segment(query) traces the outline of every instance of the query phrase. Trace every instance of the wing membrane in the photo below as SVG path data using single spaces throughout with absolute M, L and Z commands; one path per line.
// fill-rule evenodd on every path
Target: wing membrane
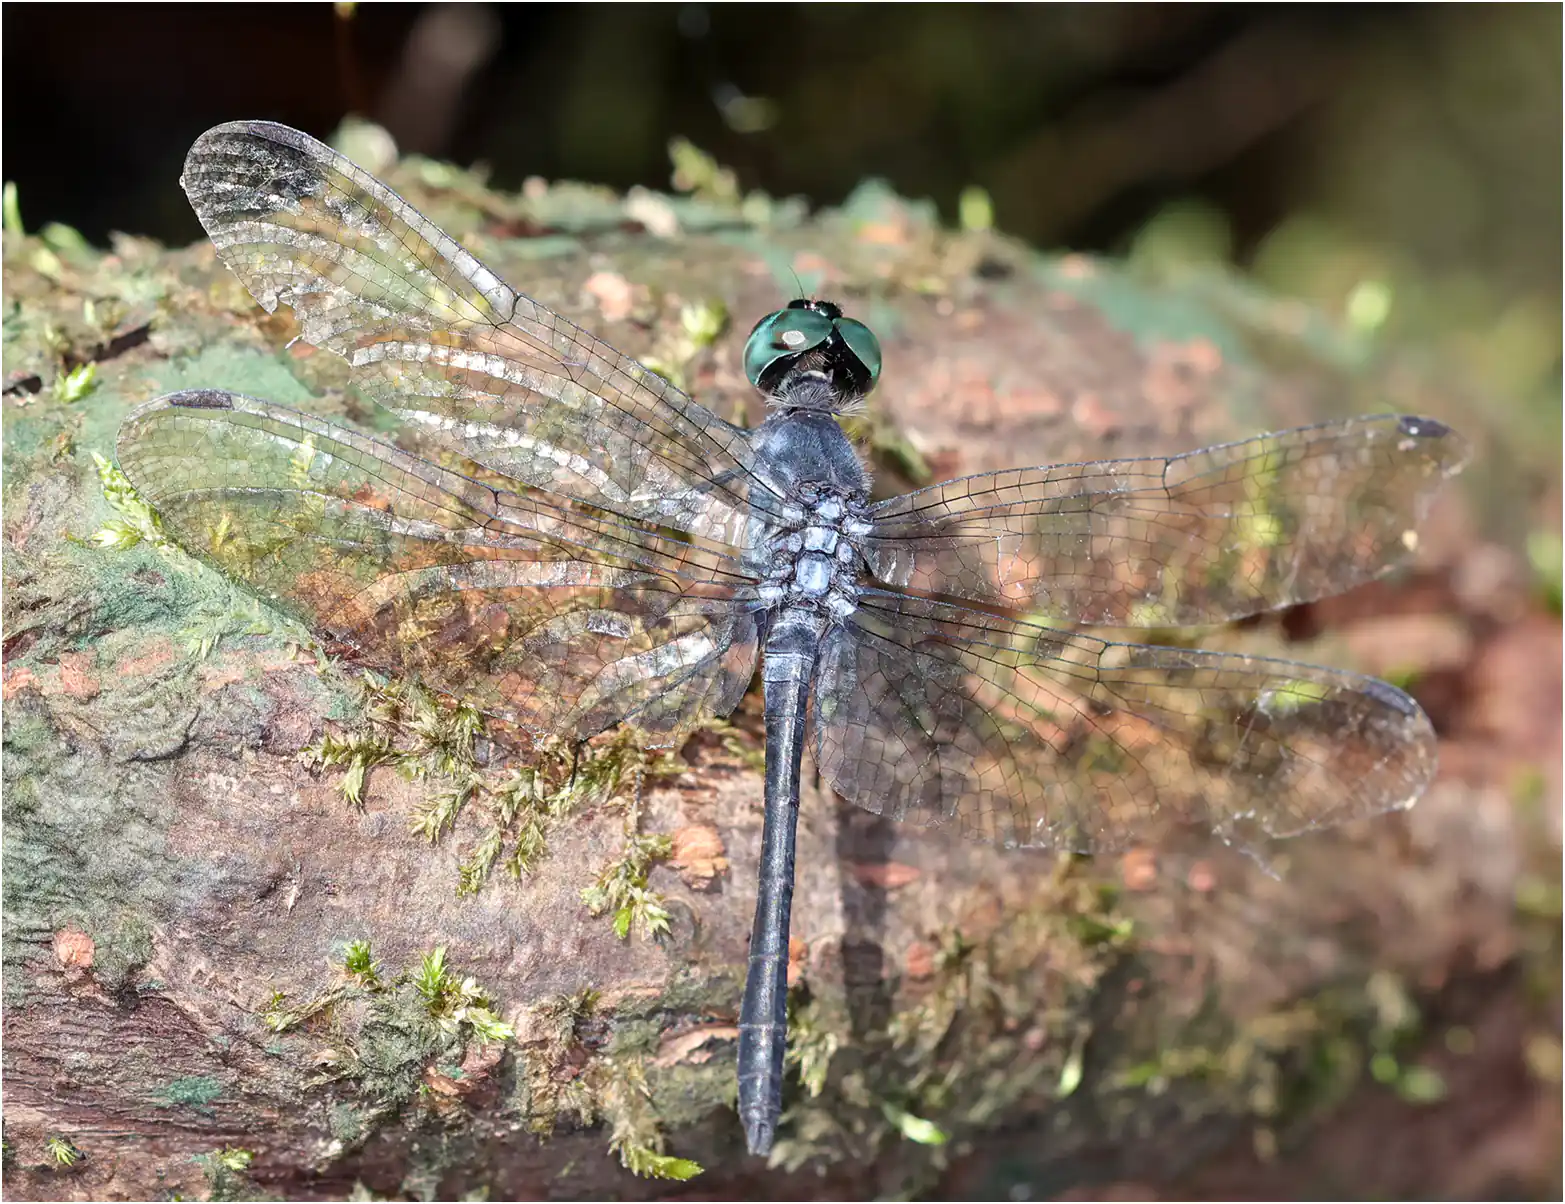
M 179 543 L 321 633 L 354 644 L 372 667 L 407 674 L 539 733 L 590 735 L 628 717 L 650 734 L 671 733 L 704 711 L 730 711 L 748 684 L 756 655 L 754 620 L 747 605 L 749 580 L 728 557 L 650 532 L 512 494 L 407 455 L 394 447 L 282 408 L 214 390 L 161 397 L 132 413 L 121 430 L 118 453 L 122 468 Z
M 1109 642 L 922 599 L 871 590 L 847 625 L 835 631 L 823 653 L 814 700 L 818 766 L 836 790 L 863 808 L 913 823 L 953 827 L 969 839 L 1094 853 L 1152 840 L 1167 827 L 1195 824 L 1228 838 L 1279 837 L 1411 805 L 1434 775 L 1437 742 L 1427 718 L 1411 699 L 1383 682 L 1349 673 L 1266 658 Z
M 221 257 L 268 312 L 282 302 L 297 311 L 305 341 L 341 354 L 353 365 L 355 382 L 374 399 L 476 462 L 525 484 L 543 487 L 632 519 L 748 547 L 760 529 L 750 518 L 781 514 L 785 505 L 760 476 L 747 436 L 641 365 L 513 289 L 383 184 L 326 146 L 294 130 L 268 123 L 242 122 L 217 127 L 198 138 L 188 156 L 181 182 Z
M 1173 457 L 1122 460 L 1005 471 L 955 480 L 888 500 L 874 508 L 866 556 L 874 575 L 890 586 L 1029 608 L 1047 621 L 1171 627 L 1222 621 L 1339 592 L 1378 576 L 1407 557 L 1416 545 L 1414 530 L 1443 481 L 1460 469 L 1467 453 L 1459 435 L 1432 419 L 1382 416 L 1295 429 Z

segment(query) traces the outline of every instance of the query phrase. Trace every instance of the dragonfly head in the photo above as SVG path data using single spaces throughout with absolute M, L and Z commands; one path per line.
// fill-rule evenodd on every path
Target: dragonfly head
M 799 299 L 759 320 L 745 345 L 744 362 L 747 377 L 775 406 L 840 413 L 855 407 L 877 383 L 881 368 L 881 350 L 877 339 L 866 325 L 844 316 L 839 306 L 824 300 Z

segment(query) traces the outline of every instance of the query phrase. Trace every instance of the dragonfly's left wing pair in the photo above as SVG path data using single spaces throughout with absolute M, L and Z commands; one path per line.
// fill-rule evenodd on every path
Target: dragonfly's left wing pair
M 120 465 L 180 542 L 325 634 L 353 643 L 370 666 L 405 673 L 536 731 L 584 736 L 628 718 L 653 736 L 668 736 L 703 712 L 726 713 L 748 686 L 757 653 L 751 582 L 738 553 L 784 505 L 761 474 L 747 436 L 647 369 L 519 293 L 380 182 L 319 142 L 286 127 L 247 121 L 218 127 L 197 139 L 181 180 L 220 256 L 268 312 L 283 303 L 296 311 L 303 340 L 344 356 L 360 389 L 462 458 L 468 471 L 441 469 L 386 444 L 262 402 L 212 390 L 171 395 L 130 416 L 119 438 Z M 513 491 L 480 482 L 483 468 L 518 487 Z
M 119 438 L 120 465 L 178 542 L 323 635 L 352 644 L 370 667 L 410 676 L 536 732 L 588 736 L 629 718 L 651 736 L 671 736 L 703 713 L 731 711 L 749 684 L 757 654 L 751 580 L 729 556 L 596 514 L 500 489 L 307 415 L 221 391 L 201 390 L 157 398 L 127 417 Z

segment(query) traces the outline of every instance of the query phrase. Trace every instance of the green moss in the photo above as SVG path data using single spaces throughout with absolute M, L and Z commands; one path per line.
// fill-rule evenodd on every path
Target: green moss
M 842 1044 L 843 1036 L 819 1005 L 813 1000 L 789 1008 L 788 1043 L 784 1063 L 797 1069 L 800 1083 L 810 1097 L 818 1097 L 823 1089 L 832 1059 Z
M 648 888 L 647 881 L 651 865 L 666 858 L 672 853 L 672 842 L 668 837 L 659 835 L 630 835 L 621 854 L 602 869 L 593 885 L 583 890 L 580 895 L 594 916 L 612 910 L 615 935 L 625 940 L 633 929 L 647 939 L 653 939 L 669 932 L 669 912 L 662 906 L 661 897 Z
M 1526 542 L 1527 557 L 1534 576 L 1534 591 L 1551 613 L 1557 616 L 1561 613 L 1565 592 L 1565 546 L 1558 532 L 1539 530 L 1528 534 Z
M 62 404 L 70 404 L 80 400 L 92 391 L 97 384 L 98 370 L 96 363 L 89 362 L 78 365 L 56 378 L 53 387 L 53 398 Z
M 345 733 L 328 732 L 301 753 L 313 765 L 345 769 L 338 788 L 349 803 L 361 807 L 368 771 L 378 766 L 391 767 L 408 779 L 431 783 L 410 817 L 410 831 L 436 844 L 449 836 L 463 811 L 473 811 L 481 823 L 481 834 L 460 861 L 456 890 L 458 897 L 478 892 L 497 866 L 518 877 L 530 872 L 547 853 L 549 830 L 575 812 L 614 800 L 628 780 L 637 784 L 628 801 L 628 828 L 634 829 L 634 798 L 645 779 L 677 775 L 688 767 L 673 751 L 644 749 L 635 730 L 623 727 L 580 746 L 560 740 L 541 740 L 531 752 L 531 763 L 501 771 L 478 765 L 476 742 L 484 732 L 484 718 L 470 707 L 445 702 L 410 681 L 386 681 L 369 673 L 363 674 L 361 716 Z M 623 938 L 634 928 L 651 937 L 667 931 L 668 914 L 645 881 L 651 865 L 669 854 L 667 838 L 629 831 L 624 852 L 602 869 L 582 896 L 593 913 L 613 912 L 615 929 Z
M 882 1101 L 881 1110 L 888 1123 L 906 1140 L 922 1145 L 931 1146 L 944 1145 L 948 1139 L 947 1134 L 927 1119 L 914 1115 L 887 1101 Z
M 1155 1045 L 1156 1055 L 1110 1068 L 1098 1078 L 1098 1105 L 1113 1127 L 1145 1113 L 1140 1097 L 1150 1094 L 1187 1119 L 1219 1113 L 1251 1119 L 1262 1149 L 1274 1147 L 1281 1129 L 1301 1125 L 1333 1109 L 1367 1080 L 1380 1083 L 1411 1104 L 1432 1103 L 1444 1097 L 1442 1077 L 1415 1059 L 1425 1040 L 1417 1009 L 1402 982 L 1382 971 L 1363 984 L 1342 984 L 1285 1008 L 1263 1014 L 1235 1027 L 1213 1001 Z M 1134 1043 L 1146 1049 L 1147 1039 Z
M 255 1156 L 251 1150 L 235 1147 L 225 1147 L 195 1157 L 194 1161 L 200 1166 L 209 1188 L 211 1201 L 223 1201 L 267 1199 L 247 1174 Z
M 374 961 L 368 941 L 351 941 L 339 976 L 312 997 L 290 1007 L 276 994 L 263 1010 L 263 1023 L 276 1032 L 307 1026 L 326 1040 L 331 1054 L 308 1086 L 315 1089 L 333 1084 L 357 1092 L 358 1101 L 336 1101 L 327 1119 L 339 1153 L 362 1143 L 376 1127 L 415 1109 L 441 1106 L 426 1089 L 430 1071 L 460 1081 L 464 1057 L 475 1047 L 513 1039 L 512 1027 L 501 1021 L 477 980 L 454 972 L 444 946 L 428 952 L 400 974 L 388 975 Z
M 314 1017 L 328 1010 L 348 996 L 344 987 L 331 988 L 295 1006 L 286 1006 L 287 995 L 281 992 L 274 992 L 262 1013 L 262 1022 L 268 1030 L 277 1033 L 284 1033 L 303 1025 Z
M 344 950 L 343 961 L 344 968 L 349 975 L 357 979 L 366 987 L 374 988 L 380 985 L 379 966 L 374 962 L 370 944 L 367 940 L 354 940 L 348 942 Z
M 527 1124 L 532 1131 L 542 1134 L 552 1131 L 559 1113 L 572 1107 L 565 1070 L 567 1061 L 581 1049 L 582 1030 L 597 1008 L 598 994 L 588 988 L 573 995 L 554 997 L 534 1010 L 534 1035 L 524 1053 L 527 1094 Z
M 344 1038 L 330 1073 L 353 1082 L 368 1100 L 389 1106 L 394 1112 L 415 1100 L 423 1084 L 425 1071 L 439 1059 L 455 1055 L 462 1041 L 457 1034 L 445 1032 L 432 1022 L 423 1001 L 413 993 L 397 991 L 377 1000 L 356 1031 Z
M 154 928 L 145 916 L 135 913 L 118 913 L 103 921 L 88 921 L 89 932 L 94 936 L 95 948 L 93 971 L 96 978 L 108 991 L 117 992 L 123 989 L 151 959 L 154 951 Z
M 522 1068 L 513 1090 L 512 1103 L 532 1131 L 546 1136 L 562 1119 L 571 1118 L 584 1125 L 603 1124 L 608 1127 L 610 1148 L 633 1173 L 648 1177 L 686 1179 L 700 1172 L 699 1165 L 667 1153 L 664 1132 L 696 1123 L 710 1113 L 715 1103 L 733 1099 L 732 1064 L 715 1060 L 701 1067 L 650 1068 L 645 1056 L 657 1039 L 656 1023 L 600 1015 L 597 992 L 586 990 L 546 1001 L 533 1010 L 529 1042 L 523 1049 Z M 611 1020 L 616 1039 L 602 1053 L 597 1035 Z
M 211 1104 L 221 1097 L 225 1088 L 218 1080 L 209 1076 L 190 1076 L 176 1079 L 170 1082 L 154 1096 L 158 1106 L 166 1108 L 187 1107 L 204 1115 L 212 1115 Z
M 712 717 L 706 721 L 701 730 L 717 737 L 725 754 L 733 758 L 744 768 L 756 773 L 764 773 L 765 753 L 764 744 L 726 718 Z
M 444 1030 L 454 1033 L 468 1029 L 479 1041 L 505 1041 L 515 1036 L 511 1026 L 500 1021 L 491 1008 L 487 997 L 472 978 L 456 979 L 446 964 L 446 948 L 442 946 L 425 955 L 410 977 L 413 987 L 422 996 L 429 1016 Z
M 375 1111 L 350 1101 L 333 1103 L 328 1111 L 328 1129 L 342 1150 L 355 1148 L 371 1134 L 376 1117 Z
M 663 1131 L 678 1133 L 706 1123 L 716 1109 L 735 1107 L 737 1100 L 737 1085 L 733 1059 L 719 1053 L 703 1062 L 677 1065 L 665 1068 L 648 1066 L 647 1079 L 653 1111 Z
M 609 1131 L 609 1147 L 625 1167 L 639 1176 L 687 1181 L 703 1170 L 698 1163 L 667 1154 L 663 1119 L 657 1109 L 643 1059 L 632 1055 L 593 1058 L 572 1077 L 559 1082 L 559 1061 L 575 1044 L 575 1030 L 593 1006 L 586 995 L 556 1001 L 554 1013 L 560 1035 L 569 1027 L 570 1036 L 554 1043 L 553 1055 L 536 1067 L 532 1079 L 532 1098 L 545 1106 L 550 1128 L 562 1114 L 572 1114 L 582 1125 L 604 1123 Z
M 646 1146 L 626 1145 L 619 1149 L 624 1167 L 639 1176 L 680 1181 L 687 1181 L 702 1173 L 704 1168 L 698 1163 L 692 1160 L 666 1155 Z
M 473 742 L 482 730 L 481 718 L 470 707 L 444 704 L 434 695 L 411 682 L 389 681 L 366 671 L 359 680 L 359 715 L 346 736 L 329 733 L 300 753 L 306 761 L 316 766 L 346 768 L 338 788 L 349 803 L 360 808 L 367 771 L 379 765 L 391 765 L 410 780 L 434 777 L 452 780 L 450 788 L 432 793 L 412 819 L 412 830 L 435 842 L 450 828 L 462 805 L 479 783 Z
M 0 226 L 6 234 L 18 238 L 25 237 L 25 229 L 21 216 L 19 200 L 19 192 L 15 181 L 4 181 L 3 189 L 0 193 Z
M 617 1017 L 608 1049 L 610 1056 L 649 1055 L 655 1051 L 662 1038 L 663 1028 L 657 1017 L 627 1015 Z
M 702 1172 L 701 1166 L 692 1161 L 667 1155 L 661 1120 L 654 1106 L 641 1059 L 627 1058 L 607 1059 L 603 1065 L 608 1069 L 599 1087 L 599 1103 L 610 1132 L 610 1149 L 620 1157 L 623 1166 L 639 1176 L 687 1181 Z
M 689 389 L 688 371 L 699 355 L 717 339 L 728 323 L 727 309 L 719 300 L 682 305 L 679 325 L 660 337 L 650 352 L 641 357 L 641 363 L 683 390 Z

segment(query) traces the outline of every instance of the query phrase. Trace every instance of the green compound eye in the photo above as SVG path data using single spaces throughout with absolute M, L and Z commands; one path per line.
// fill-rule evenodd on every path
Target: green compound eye
M 877 338 L 867 326 L 853 319 L 841 318 L 836 321 L 836 327 L 844 342 L 863 365 L 868 374 L 868 385 L 865 391 L 874 386 L 881 372 L 882 360 L 881 348 Z
M 745 346 L 744 365 L 747 377 L 758 389 L 767 370 L 780 359 L 793 356 L 814 348 L 830 337 L 833 327 L 832 320 L 824 314 L 806 309 L 790 308 L 777 311 L 762 319 L 753 330 Z

